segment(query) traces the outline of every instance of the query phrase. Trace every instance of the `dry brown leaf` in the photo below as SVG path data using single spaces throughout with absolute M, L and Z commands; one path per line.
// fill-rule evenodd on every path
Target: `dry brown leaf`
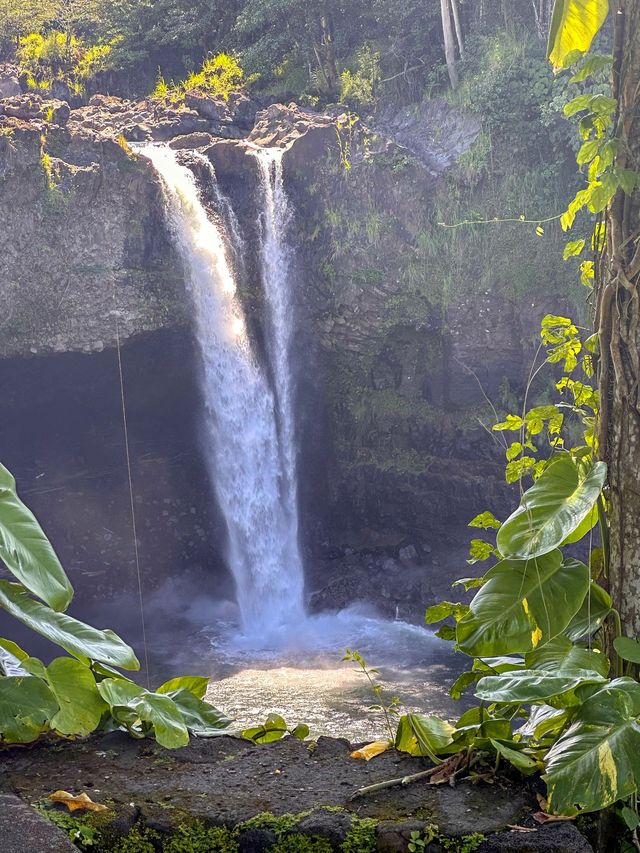
M 576 816 L 552 815 L 542 811 L 538 811 L 532 815 L 533 819 L 538 823 L 543 824 L 548 822 L 569 821 L 575 820 Z
M 108 810 L 106 806 L 93 802 L 87 794 L 83 792 L 77 796 L 63 790 L 59 790 L 49 795 L 49 799 L 55 803 L 65 804 L 71 813 L 77 810 L 87 810 L 95 812 L 100 812 Z
M 466 762 L 466 755 L 463 753 L 459 753 L 452 756 L 448 759 L 430 776 L 429 783 L 433 785 L 441 784 L 448 781 Z
M 378 741 L 370 743 L 363 747 L 351 753 L 351 758 L 369 760 L 386 751 L 392 746 L 392 742 L 388 740 Z

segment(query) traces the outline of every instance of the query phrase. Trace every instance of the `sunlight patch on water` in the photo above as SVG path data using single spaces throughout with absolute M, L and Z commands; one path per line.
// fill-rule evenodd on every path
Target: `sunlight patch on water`
M 312 736 L 327 735 L 346 737 L 353 742 L 387 736 L 383 715 L 369 709 L 376 700 L 364 675 L 353 663 L 340 662 L 346 648 L 356 649 L 366 658 L 368 665 L 380 669 L 379 679 L 387 698 L 397 694 L 402 704 L 402 711 L 439 714 L 449 718 L 456 718 L 463 709 L 448 696 L 448 687 L 455 676 L 451 646 L 421 627 L 400 621 L 385 621 L 362 607 L 355 606 L 336 613 L 325 613 L 307 617 L 294 628 L 283 628 L 268 635 L 239 634 L 236 627 L 221 631 L 210 639 L 216 658 L 228 663 L 230 674 L 211 683 L 208 700 L 221 707 L 241 725 L 256 725 L 272 712 L 281 714 L 291 727 L 302 721 L 310 726 Z

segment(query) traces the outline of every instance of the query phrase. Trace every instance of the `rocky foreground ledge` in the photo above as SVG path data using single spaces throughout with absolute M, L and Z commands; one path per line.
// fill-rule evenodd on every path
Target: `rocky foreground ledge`
M 232 853 L 293 853 L 297 851 L 363 853 L 402 853 L 408 850 L 412 831 L 433 839 L 420 848 L 435 853 L 448 851 L 490 853 L 593 853 L 593 849 L 572 823 L 560 822 L 537 826 L 530 816 L 538 809 L 534 789 L 506 780 L 433 786 L 421 781 L 351 799 L 358 788 L 425 769 L 422 760 L 389 752 L 367 762 L 350 758 L 351 746 L 346 740 L 320 737 L 317 742 L 303 742 L 290 738 L 266 746 L 230 737 L 192 741 L 188 747 L 169 753 L 150 741 L 135 741 L 119 732 L 80 743 L 44 744 L 32 748 L 7 750 L 1 757 L 3 771 L 0 781 L 0 842 L 3 853 L 57 853 L 75 849 L 68 837 L 90 838 L 90 849 L 128 853 L 149 853 L 154 850 Z M 108 811 L 67 813 L 63 806 L 53 806 L 48 796 L 59 788 L 75 795 L 84 792 Z

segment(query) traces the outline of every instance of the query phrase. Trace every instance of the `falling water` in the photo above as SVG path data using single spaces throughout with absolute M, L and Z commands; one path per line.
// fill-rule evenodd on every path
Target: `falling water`
M 140 152 L 151 161 L 162 180 L 168 221 L 188 274 L 194 307 L 196 333 L 202 361 L 201 377 L 206 411 L 207 459 L 219 506 L 227 525 L 227 559 L 236 582 L 238 600 L 244 633 L 268 645 L 282 628 L 304 619 L 302 563 L 298 544 L 293 433 L 291 410 L 291 386 L 286 361 L 291 333 L 283 328 L 291 319 L 285 312 L 289 297 L 277 291 L 287 289 L 286 255 L 279 238 L 277 186 L 265 183 L 263 256 L 269 313 L 269 352 L 273 360 L 275 395 L 252 350 L 241 305 L 236 293 L 236 281 L 225 240 L 225 224 L 208 214 L 192 171 L 180 162 L 177 153 L 165 147 L 147 146 Z
M 283 486 L 286 496 L 286 503 L 291 513 L 290 523 L 291 547 L 292 554 L 298 545 L 296 449 L 292 394 L 291 353 L 293 325 L 288 246 L 286 240 L 286 230 L 290 215 L 283 180 L 282 157 L 283 149 L 265 148 L 254 151 L 260 167 L 263 208 L 260 215 L 262 279 L 265 293 L 268 330 L 267 341 L 274 378 L 277 422 L 280 438 L 284 479 Z

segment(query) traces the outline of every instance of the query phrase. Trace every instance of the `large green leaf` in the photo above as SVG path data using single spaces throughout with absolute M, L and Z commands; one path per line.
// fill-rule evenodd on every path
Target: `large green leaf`
M 209 737 L 224 734 L 232 721 L 212 705 L 203 701 L 187 688 L 183 688 L 170 694 L 181 714 L 184 722 L 190 732 L 201 737 Z
M 29 597 L 20 585 L 0 580 L 0 606 L 27 626 L 61 647 L 71 654 L 82 659 L 90 658 L 127 669 L 139 669 L 139 663 L 132 649 L 127 645 L 112 631 L 96 629 L 62 613 L 56 612 L 45 605 Z
M 589 571 L 585 565 L 572 559 L 562 560 L 562 553 L 556 550 L 539 558 L 527 561 L 508 559 L 496 564 L 486 575 L 487 581 L 472 600 L 470 613 L 458 622 L 456 635 L 459 647 L 468 654 L 479 657 L 529 652 L 563 632 L 581 605 L 589 586 Z
M 583 461 L 584 470 L 567 455 L 562 455 L 547 466 L 543 473 L 530 489 L 524 493 L 520 505 L 502 526 L 497 535 L 497 547 L 505 557 L 528 559 L 548 553 L 563 543 L 591 512 L 603 487 L 606 475 L 606 463 L 598 462 L 589 468 Z
M 46 669 L 46 679 L 59 706 L 59 710 L 51 720 L 51 728 L 63 734 L 72 735 L 88 735 L 96 729 L 107 706 L 99 694 L 94 676 L 88 666 L 72 658 L 60 657 L 53 660 Z
M 596 583 L 592 582 L 580 608 L 567 627 L 565 632 L 570 639 L 575 641 L 594 634 L 600 627 L 612 608 L 612 600 L 608 593 Z
M 576 51 L 584 52 L 588 51 L 594 38 L 600 29 L 607 16 L 609 8 L 609 0 L 556 0 L 554 7 L 550 29 L 547 51 L 548 58 L 556 69 L 566 67 L 571 56 Z
M 616 679 L 590 695 L 579 709 L 575 721 L 564 735 L 556 742 L 547 755 L 544 779 L 547 785 L 547 800 L 549 810 L 559 814 L 575 814 L 577 810 L 596 811 L 630 795 L 636 791 L 640 782 L 640 726 L 637 721 L 640 711 L 640 684 L 631 679 Z
M 189 734 L 181 713 L 175 702 L 167 695 L 153 693 L 129 681 L 115 678 L 105 679 L 98 684 L 100 695 L 110 707 L 115 718 L 124 721 L 125 725 L 131 726 L 132 715 L 136 715 L 143 723 L 147 723 L 152 727 L 158 743 L 168 749 L 186 746 L 189 741 Z M 119 709 L 125 709 L 125 713 L 121 714 Z
M 398 724 L 395 742 L 396 748 L 400 751 L 409 753 L 418 756 L 431 756 L 436 755 L 452 744 L 455 728 L 447 722 L 436 717 L 416 714 L 408 714 L 401 717 Z
M 69 604 L 73 595 L 73 589 L 50 543 L 32 512 L 26 507 L 17 495 L 14 478 L 6 468 L 0 464 L 0 558 L 15 577 L 31 592 L 40 598 L 56 611 L 63 611 Z
M 198 676 L 182 676 L 171 679 L 167 681 L 157 688 L 155 692 L 163 694 L 171 694 L 182 689 L 186 689 L 200 699 L 204 699 L 210 678 Z
M 497 676 L 486 676 L 478 682 L 475 695 L 483 701 L 507 703 L 538 703 L 569 692 L 582 685 L 602 683 L 606 680 L 602 675 L 588 670 L 576 670 L 572 672 L 553 674 L 549 672 L 536 670 L 520 670 Z
M 607 657 L 598 650 L 586 648 L 572 643 L 568 637 L 562 635 L 555 638 L 544 646 L 527 654 L 525 660 L 527 668 L 545 670 L 556 673 L 578 670 L 590 670 L 604 676 L 608 675 L 610 666 Z
M 46 683 L 34 676 L 11 676 L 0 678 L 0 741 L 11 743 L 29 743 L 35 740 L 48 726 L 49 721 L 59 708 L 54 697 Z

